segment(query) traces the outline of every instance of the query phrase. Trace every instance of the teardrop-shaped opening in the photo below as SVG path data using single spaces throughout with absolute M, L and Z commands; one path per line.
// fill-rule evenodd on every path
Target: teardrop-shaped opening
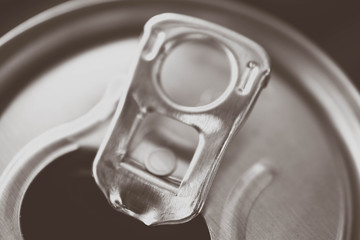
M 40 172 L 29 187 L 24 197 L 21 209 L 21 216 L 20 220 L 21 228 L 25 240 L 55 240 L 59 239 L 78 240 L 84 239 L 89 240 L 102 239 L 111 240 L 128 239 L 139 240 L 184 239 L 209 240 L 210 237 L 208 229 L 204 219 L 201 215 L 197 217 L 189 222 L 183 224 L 151 227 L 146 226 L 141 222 L 128 216 L 115 211 L 109 204 L 96 184 L 92 176 L 92 163 L 97 151 L 89 149 L 82 149 L 69 153 L 57 159 Z

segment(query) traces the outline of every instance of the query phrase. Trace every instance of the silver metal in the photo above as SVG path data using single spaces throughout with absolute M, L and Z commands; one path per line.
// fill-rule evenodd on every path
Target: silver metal
M 177 14 L 162 14 L 152 18 L 146 23 L 136 59 L 136 63 L 130 75 L 130 85 L 127 93 L 123 95 L 116 113 L 109 133 L 100 148 L 94 162 L 93 171 L 96 182 L 115 209 L 139 219 L 148 225 L 183 222 L 191 219 L 199 213 L 204 203 L 224 151 L 230 140 L 247 116 L 260 92 L 265 85 L 270 71 L 269 61 L 263 49 L 257 44 L 241 35 L 209 22 L 195 18 Z M 159 77 L 164 60 L 174 47 L 183 42 L 193 40 L 209 42 L 220 47 L 226 52 L 231 64 L 231 77 L 229 85 L 223 94 L 213 102 L 204 106 L 190 107 L 179 105 L 168 98 L 161 86 Z M 185 174 L 179 185 L 169 182 L 135 163 L 129 156 L 129 147 L 143 121 L 149 114 L 160 114 L 183 123 L 197 130 L 199 135 L 199 142 L 191 161 Z
M 251 38 L 263 46 L 271 57 L 273 65 L 271 82 L 260 96 L 246 124 L 233 139 L 226 150 L 201 214 L 204 218 L 212 239 L 274 239 L 278 240 L 299 239 L 359 239 L 360 147 L 360 96 L 345 74 L 320 50 L 300 34 L 281 22 L 245 5 L 228 2 L 165 1 L 72 1 L 38 16 L 0 39 L 0 72 L 1 86 L 1 101 L 7 109 L 1 109 L 0 130 L 0 173 L 10 179 L 1 184 L 0 213 L 0 239 L 21 239 L 26 222 L 22 222 L 21 208 L 29 186 L 40 171 L 47 171 L 47 159 L 38 159 L 32 162 L 27 161 L 29 156 L 15 157 L 30 142 L 41 140 L 37 136 L 60 124 L 77 119 L 98 102 L 106 86 L 114 73 L 128 73 L 129 63 L 137 49 L 140 31 L 147 19 L 162 12 L 179 12 L 215 22 Z M 95 114 L 100 121 L 98 126 L 75 138 L 64 136 L 68 140 L 63 143 L 87 147 L 90 141 L 93 152 L 97 150 L 107 126 L 105 112 L 100 111 Z M 28 218 L 30 222 L 39 222 L 43 208 Z M 9 101 L 7 85 L 17 90 L 17 96 Z M 121 89 L 125 88 L 128 78 L 117 77 Z M 122 232 L 127 230 L 120 220 L 117 229 Z M 63 207 L 61 200 L 52 202 L 53 207 Z M 41 222 L 55 223 L 58 215 Z M 88 232 L 102 233 L 100 229 L 88 229 Z M 51 63 L 47 60 L 51 55 L 58 61 Z M 30 69 L 37 74 L 33 77 L 25 69 Z M 60 59 L 65 49 L 68 58 Z M 160 130 L 165 122 L 155 123 Z M 96 43 L 83 46 L 96 38 Z M 182 66 L 180 60 L 173 69 Z M 102 218 L 100 225 L 109 223 Z M 87 134 L 91 132 L 93 136 L 87 140 Z M 86 226 L 86 222 L 79 222 L 79 226 Z M 114 97 L 117 101 L 122 90 Z M 94 213 L 100 209 L 93 207 Z M 50 232 L 48 239 L 54 238 Z M 44 191 L 44 199 L 48 197 Z

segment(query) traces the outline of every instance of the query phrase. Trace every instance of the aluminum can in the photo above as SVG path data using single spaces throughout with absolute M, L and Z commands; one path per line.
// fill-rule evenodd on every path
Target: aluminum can
M 341 70 L 320 50 L 300 34 L 283 23 L 243 4 L 196 1 L 76 1 L 63 4 L 38 15 L 11 31 L 0 39 L 0 115 L 0 175 L 0 239 L 185 239 L 342 239 L 359 239 L 360 141 L 360 101 L 359 94 Z M 246 123 L 229 144 L 200 215 L 187 223 L 149 227 L 112 209 L 93 181 L 91 168 L 93 160 L 109 124 L 108 118 L 98 120 L 86 138 L 79 137 L 74 145 L 52 158 L 56 161 L 32 162 L 15 162 L 11 160 L 27 153 L 21 149 L 32 149 L 32 140 L 55 127 L 80 118 L 79 126 L 84 126 L 81 119 L 101 98 L 105 91 L 121 91 L 123 82 L 106 90 L 114 79 L 125 79 L 145 22 L 153 16 L 165 12 L 173 12 L 208 20 L 246 36 L 261 45 L 272 59 L 272 79 L 260 96 Z M 181 53 L 170 64 L 170 75 L 184 68 L 186 64 Z M 184 100 L 175 90 L 182 86 L 169 85 L 171 96 Z M 156 121 L 151 122 L 161 130 L 162 124 Z M 214 55 L 205 55 L 210 62 Z M 52 152 L 50 147 L 42 152 Z M 205 93 L 202 100 L 209 98 Z M 215 73 L 223 70 L 215 69 Z

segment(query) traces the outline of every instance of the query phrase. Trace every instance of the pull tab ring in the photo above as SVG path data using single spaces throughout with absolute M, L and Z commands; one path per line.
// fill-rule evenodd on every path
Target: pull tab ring
M 119 211 L 130 215 L 149 225 L 169 223 L 179 223 L 189 220 L 198 214 L 201 210 L 225 149 L 230 140 L 249 113 L 261 90 L 266 84 L 270 70 L 269 61 L 265 52 L 259 45 L 239 34 L 212 23 L 195 18 L 176 14 L 162 14 L 152 18 L 146 23 L 143 36 L 140 42 L 139 52 L 131 74 L 127 93 L 123 95 L 112 123 L 110 131 L 100 147 L 93 166 L 93 174 L 98 185 L 114 208 Z M 194 107 L 182 106 L 169 99 L 162 88 L 159 79 L 159 74 L 165 58 L 176 45 L 188 39 L 195 39 L 203 41 L 211 41 L 224 49 L 231 63 L 231 77 L 230 84 L 222 95 L 213 102 L 204 106 Z M 199 134 L 199 142 L 187 171 L 179 185 L 175 185 L 163 180 L 159 174 L 155 174 L 148 169 L 132 163 L 128 156 L 130 144 L 144 120 L 149 113 L 156 113 L 178 121 L 196 129 Z M 163 153 L 173 169 L 176 165 L 171 165 L 176 159 L 170 153 L 165 154 L 166 148 Z

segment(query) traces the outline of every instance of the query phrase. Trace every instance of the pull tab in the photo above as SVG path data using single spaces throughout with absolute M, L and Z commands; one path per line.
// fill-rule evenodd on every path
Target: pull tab
M 175 14 L 162 14 L 152 18 L 146 23 L 140 45 L 136 63 L 131 73 L 128 90 L 121 98 L 119 105 L 111 125 L 111 129 L 99 150 L 93 165 L 93 173 L 97 183 L 109 201 L 116 210 L 130 215 L 149 225 L 169 223 L 178 223 L 187 221 L 196 216 L 201 210 L 225 149 L 230 140 L 247 116 L 261 90 L 265 85 L 270 71 L 268 59 L 263 49 L 255 43 L 243 36 L 217 25 L 196 18 Z M 186 40 L 210 41 L 224 49 L 231 63 L 231 79 L 229 85 L 222 95 L 213 102 L 203 106 L 191 107 L 179 105 L 167 97 L 160 83 L 159 75 L 164 59 L 176 45 Z M 151 112 L 175 120 L 195 129 L 199 135 L 199 141 L 190 163 L 178 184 L 168 180 L 164 176 L 170 174 L 181 166 L 177 162 L 177 157 L 169 146 L 154 150 L 150 158 L 154 158 L 155 166 L 143 159 L 134 162 L 129 155 L 129 148 L 143 121 Z M 163 164 L 156 166 L 157 159 L 164 159 Z

